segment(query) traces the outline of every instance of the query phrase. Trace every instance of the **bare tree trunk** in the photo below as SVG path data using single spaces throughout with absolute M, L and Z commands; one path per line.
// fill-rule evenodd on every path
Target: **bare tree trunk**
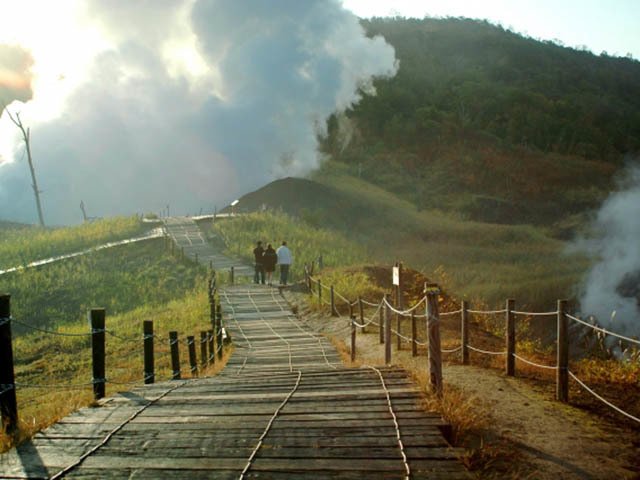
M 44 227 L 45 226 L 42 209 L 40 198 L 40 192 L 38 188 L 35 172 L 32 160 L 30 145 L 30 128 L 25 129 L 20 118 L 19 113 L 15 113 L 15 119 L 7 108 L 7 113 L 12 122 L 21 130 L 26 147 L 27 157 L 32 179 L 32 186 L 36 201 L 40 225 Z

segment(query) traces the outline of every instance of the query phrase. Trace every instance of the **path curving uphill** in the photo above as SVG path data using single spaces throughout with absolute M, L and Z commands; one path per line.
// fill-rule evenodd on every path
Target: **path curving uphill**
M 236 347 L 224 370 L 215 377 L 163 382 L 134 389 L 108 398 L 103 407 L 81 409 L 0 458 L 0 478 L 47 478 L 308 479 L 464 479 L 471 478 L 457 457 L 461 452 L 448 446 L 441 432 L 443 423 L 439 416 L 425 412 L 420 405 L 420 394 L 402 369 L 394 368 L 344 368 L 333 345 L 295 316 L 278 290 L 264 285 L 233 285 L 220 292 L 226 326 Z

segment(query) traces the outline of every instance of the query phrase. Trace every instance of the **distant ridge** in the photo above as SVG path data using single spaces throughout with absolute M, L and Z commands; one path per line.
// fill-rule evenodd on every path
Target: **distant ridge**
M 259 211 L 263 209 L 279 209 L 291 215 L 300 215 L 301 210 L 331 209 L 342 201 L 347 201 L 341 193 L 330 187 L 311 180 L 292 177 L 276 180 L 262 187 L 239 198 L 239 202 L 236 208 L 236 213 L 243 213 Z M 221 210 L 221 213 L 230 213 L 232 208 L 228 206 Z

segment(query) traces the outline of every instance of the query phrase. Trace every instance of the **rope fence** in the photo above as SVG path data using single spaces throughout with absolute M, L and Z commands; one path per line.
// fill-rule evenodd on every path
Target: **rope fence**
M 142 335 L 131 337 L 121 335 L 105 327 L 105 309 L 93 309 L 89 311 L 89 331 L 81 333 L 62 332 L 36 326 L 24 321 L 11 317 L 10 295 L 0 295 L 0 408 L 3 423 L 8 432 L 15 431 L 18 421 L 18 408 L 16 390 L 63 390 L 92 388 L 94 399 L 99 400 L 105 396 L 105 385 L 128 386 L 139 384 L 151 384 L 158 381 L 181 379 L 180 345 L 186 345 L 188 350 L 188 359 L 192 378 L 198 375 L 198 366 L 204 368 L 215 364 L 216 358 L 221 359 L 223 354 L 223 344 L 230 341 L 223 326 L 221 306 L 215 282 L 215 271 L 208 283 L 210 329 L 201 331 L 199 339 L 195 341 L 195 336 L 179 337 L 176 331 L 170 331 L 167 337 L 153 333 L 153 321 L 143 321 Z M 85 337 L 91 342 L 91 359 L 93 377 L 90 381 L 75 383 L 43 383 L 23 382 L 15 380 L 11 324 L 16 324 L 27 329 L 52 336 L 69 337 Z M 142 361 L 142 376 L 130 381 L 109 378 L 106 374 L 106 337 L 113 337 L 123 344 L 136 343 L 141 345 Z M 157 353 L 161 353 L 160 360 L 169 358 L 168 375 L 157 375 L 155 366 Z M 130 367 L 108 366 L 115 371 L 131 371 Z M 26 402 L 21 402 L 22 407 L 31 403 L 35 400 L 27 398 Z M 200 355 L 199 364 L 195 347 L 199 345 Z M 157 346 L 165 348 L 155 352 Z
M 404 309 L 389 301 L 388 294 L 375 303 L 361 298 L 353 302 L 329 285 L 324 285 L 320 278 L 314 278 L 305 269 L 307 287 L 311 295 L 315 287 L 318 294 L 318 305 L 328 305 L 333 316 L 341 320 L 346 318 L 350 321 L 338 331 L 351 327 L 351 348 L 352 360 L 355 359 L 357 329 L 361 329 L 372 324 L 378 327 L 381 342 L 385 348 L 385 363 L 389 366 L 391 359 L 391 336 L 396 337 L 399 351 L 403 341 L 411 345 L 413 357 L 417 355 L 417 347 L 428 347 L 430 365 L 441 372 L 441 354 L 452 354 L 460 352 L 464 366 L 469 364 L 469 350 L 484 355 L 505 356 L 505 371 L 508 376 L 515 376 L 515 360 L 535 368 L 556 372 L 556 396 L 559 401 L 568 402 L 568 379 L 572 378 L 585 390 L 609 407 L 628 418 L 640 423 L 640 419 L 624 411 L 593 391 L 569 370 L 569 335 L 568 322 L 571 321 L 598 332 L 604 337 L 611 336 L 634 345 L 640 345 L 640 340 L 613 332 L 583 320 L 566 312 L 566 301 L 559 299 L 556 311 L 536 312 L 516 310 L 514 300 L 507 300 L 506 309 L 480 310 L 470 309 L 467 301 L 463 301 L 460 309 L 440 313 L 437 306 L 437 286 L 425 284 L 425 295 L 411 307 Z M 516 336 L 515 325 L 517 316 L 534 317 L 556 317 L 558 328 L 556 365 L 545 365 L 516 354 Z M 506 351 L 490 351 L 472 345 L 469 341 L 468 314 L 481 315 L 504 315 L 506 326 Z M 459 314 L 461 318 L 461 343 L 457 347 L 449 349 L 441 349 L 438 328 L 441 317 L 451 317 Z M 427 341 L 421 341 L 416 337 L 416 319 L 426 319 L 427 327 Z M 350 312 L 348 317 L 341 316 L 335 305 L 334 295 L 349 305 Z M 410 337 L 400 330 L 400 318 L 410 318 L 412 325 Z M 374 313 L 364 322 L 363 306 L 376 308 Z M 360 306 L 360 322 L 353 314 L 353 306 Z M 439 380 L 432 378 L 432 386 L 437 392 Z M 392 314 L 396 318 L 397 328 L 392 328 L 391 323 Z M 322 298 L 322 291 L 330 292 L 330 299 Z M 424 305 L 424 313 L 417 313 L 418 309 Z M 374 320 L 379 313 L 380 322 Z M 432 356 L 436 363 L 432 365 Z

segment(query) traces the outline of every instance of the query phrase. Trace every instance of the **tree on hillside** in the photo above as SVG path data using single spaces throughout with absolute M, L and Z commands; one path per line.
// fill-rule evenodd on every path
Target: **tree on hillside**
M 32 179 L 32 187 L 34 192 L 38 213 L 40 225 L 44 227 L 45 226 L 42 209 L 40 197 L 41 192 L 38 188 L 35 171 L 32 158 L 30 144 L 30 129 L 24 127 L 19 113 L 12 114 L 3 104 L 3 112 L 5 109 L 10 119 L 21 131 L 25 145 L 26 153 Z

